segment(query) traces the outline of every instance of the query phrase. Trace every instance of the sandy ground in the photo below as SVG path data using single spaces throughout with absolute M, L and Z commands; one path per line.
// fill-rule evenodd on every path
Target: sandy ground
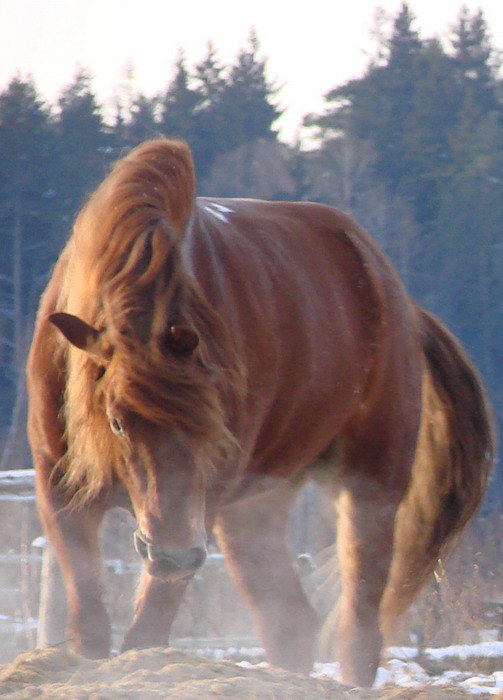
M 0 697 L 16 699 L 30 698 L 85 700 L 176 698 L 180 700 L 203 700 L 207 698 L 232 698 L 266 700 L 303 700 L 369 698 L 394 699 L 442 699 L 474 697 L 467 691 L 454 687 L 437 688 L 426 685 L 409 688 L 390 687 L 373 690 L 352 689 L 329 679 L 299 676 L 280 669 L 248 667 L 228 661 L 214 661 L 187 651 L 171 648 L 161 649 L 133 650 L 107 660 L 91 661 L 56 648 L 51 648 L 22 654 L 11 663 L 0 668 Z M 483 693 L 476 696 L 481 699 L 494 697 Z

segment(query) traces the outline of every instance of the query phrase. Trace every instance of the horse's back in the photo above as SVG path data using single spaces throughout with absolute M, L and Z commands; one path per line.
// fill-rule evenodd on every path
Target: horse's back
M 248 411 L 260 425 L 257 443 L 257 461 L 269 462 L 277 460 L 305 462 L 311 459 L 358 417 L 370 398 L 378 404 L 386 400 L 385 381 L 393 376 L 393 392 L 399 391 L 395 383 L 403 376 L 404 385 L 412 385 L 418 406 L 420 377 L 414 311 L 409 299 L 390 262 L 370 238 L 349 216 L 328 206 L 311 203 L 268 202 L 252 200 L 200 199 L 199 212 L 191 243 L 191 263 L 196 276 L 225 316 L 246 366 L 253 403 Z

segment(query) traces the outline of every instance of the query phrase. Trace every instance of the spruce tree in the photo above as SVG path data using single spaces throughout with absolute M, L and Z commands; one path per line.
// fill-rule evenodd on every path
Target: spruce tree
M 91 78 L 85 70 L 78 70 L 73 83 L 64 89 L 58 102 L 59 110 L 55 123 L 57 136 L 58 196 L 63 227 L 68 227 L 87 196 L 102 178 L 107 164 L 113 155 L 113 141 L 105 126 L 100 106 L 91 88 Z
M 179 52 L 175 67 L 175 73 L 174 77 L 160 101 L 161 111 L 159 125 L 160 131 L 169 137 L 182 139 L 191 144 L 195 143 L 196 137 L 196 111 L 203 98 L 191 85 L 191 78 L 186 66 L 186 60 L 183 52 Z
M 272 101 L 277 91 L 268 81 L 266 75 L 266 61 L 258 56 L 258 39 L 253 31 L 250 36 L 248 46 L 239 52 L 233 65 L 227 70 L 220 62 L 211 42 L 206 57 L 196 68 L 195 77 L 195 89 L 198 100 L 194 108 L 194 130 L 195 134 L 194 151 L 197 169 L 201 177 L 205 177 L 209 172 L 217 157 L 224 155 L 244 145 L 248 145 L 261 138 L 276 140 L 276 134 L 271 126 L 281 113 Z
M 266 60 L 258 56 L 259 46 L 257 34 L 253 30 L 249 37 L 248 46 L 241 50 L 238 54 L 235 62 L 231 68 L 230 73 L 221 97 L 221 115 L 226 123 L 226 149 L 230 150 L 253 142 L 258 139 L 276 139 L 277 134 L 272 128 L 275 121 L 281 116 L 281 112 L 273 102 L 278 90 L 268 80 L 266 74 Z
M 454 74 L 456 83 L 460 86 L 467 98 L 478 103 L 483 112 L 496 111 L 501 112 L 501 103 L 497 95 L 498 84 L 497 73 L 500 63 L 492 46 L 483 12 L 479 9 L 471 15 L 466 7 L 462 7 L 451 41 L 454 51 Z
M 472 105 L 472 110 L 466 107 L 458 124 L 451 134 L 452 168 L 441 194 L 441 200 L 434 228 L 430 277 L 436 281 L 437 297 L 434 302 L 437 311 L 442 314 L 467 345 L 491 386 L 501 387 L 501 345 L 503 338 L 501 327 L 501 314 L 503 310 L 503 255 L 501 249 L 501 228 L 503 220 L 503 129 L 495 111 L 481 115 L 479 105 Z M 499 400 L 503 407 L 503 392 L 499 391 Z
M 196 95 L 198 99 L 198 103 L 194 113 L 194 140 L 192 147 L 197 173 L 200 178 L 204 178 L 209 171 L 217 155 L 226 151 L 225 119 L 222 119 L 222 95 L 225 85 L 224 67 L 219 60 L 215 47 L 210 42 L 204 59 L 196 66 L 194 78 Z
M 0 261 L 0 386 L 3 397 L 0 414 L 0 428 L 8 423 L 20 380 L 24 375 L 22 364 L 26 349 L 30 315 L 35 309 L 43 278 L 54 255 L 52 236 L 55 225 L 53 212 L 56 196 L 53 174 L 53 157 L 54 141 L 49 111 L 42 102 L 32 82 L 14 78 L 0 97 L 0 238 L 2 249 Z
M 150 98 L 140 93 L 134 97 L 129 113 L 122 126 L 123 141 L 123 145 L 130 148 L 140 143 L 145 140 L 154 138 L 159 135 L 159 125 L 156 113 L 159 100 L 157 96 Z
M 414 206 L 417 222 L 426 230 L 435 219 L 439 207 L 446 176 L 452 164 L 452 151 L 450 143 L 450 136 L 458 121 L 462 95 L 459 87 L 453 79 L 453 59 L 444 50 L 437 39 L 424 41 L 421 53 L 417 56 L 415 64 L 416 76 L 413 93 L 410 102 L 410 112 L 404 120 L 406 127 L 402 137 L 402 146 L 407 166 L 397 171 L 396 177 L 399 182 L 399 188 L 409 199 Z
M 322 135 L 327 132 L 333 134 L 341 130 L 359 139 L 370 140 L 375 148 L 377 156 L 376 166 L 393 191 L 402 195 L 410 195 L 407 184 L 402 180 L 411 168 L 410 156 L 405 147 L 408 131 L 408 123 L 413 107 L 414 91 L 418 76 L 417 62 L 422 50 L 422 43 L 417 32 L 412 27 L 414 19 L 408 5 L 404 3 L 394 21 L 393 31 L 384 48 L 384 62 L 370 66 L 362 78 L 352 80 L 328 92 L 325 99 L 333 107 L 320 118 L 312 117 L 308 123 L 321 127 Z

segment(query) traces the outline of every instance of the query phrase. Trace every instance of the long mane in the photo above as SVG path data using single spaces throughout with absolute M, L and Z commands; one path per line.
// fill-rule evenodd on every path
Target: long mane
M 241 372 L 227 332 L 219 316 L 184 268 L 180 252 L 180 244 L 189 223 L 194 202 L 194 172 L 190 151 L 183 143 L 158 139 L 141 145 L 120 161 L 91 197 L 77 218 L 65 252 L 67 265 L 58 308 L 78 316 L 94 327 L 105 331 L 110 354 L 105 374 L 94 357 L 74 347 L 66 348 L 67 364 L 65 411 L 68 449 L 66 481 L 79 492 L 79 499 L 89 496 L 110 484 L 114 476 L 117 457 L 105 410 L 105 396 L 116 398 L 125 408 L 162 427 L 175 431 L 198 446 L 207 464 L 230 449 L 232 441 L 225 419 L 241 390 Z M 166 346 L 166 336 L 170 327 L 181 323 L 196 331 L 200 339 L 197 362 L 174 356 Z

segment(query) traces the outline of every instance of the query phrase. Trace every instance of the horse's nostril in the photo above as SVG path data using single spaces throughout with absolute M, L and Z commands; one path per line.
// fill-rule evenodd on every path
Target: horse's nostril
M 205 547 L 198 546 L 187 549 L 163 549 L 145 540 L 140 531 L 134 532 L 134 542 L 135 548 L 139 555 L 145 560 L 162 564 L 167 570 L 176 571 L 192 570 L 200 568 L 205 562 L 207 554 Z
M 199 547 L 195 547 L 189 550 L 188 561 L 188 568 L 200 568 L 204 563 L 206 559 L 207 553 L 205 548 Z
M 157 550 L 152 556 L 148 557 L 156 561 L 164 561 L 173 567 L 183 570 L 197 569 L 203 564 L 206 558 L 206 549 L 199 547 L 194 547 L 188 550 Z

